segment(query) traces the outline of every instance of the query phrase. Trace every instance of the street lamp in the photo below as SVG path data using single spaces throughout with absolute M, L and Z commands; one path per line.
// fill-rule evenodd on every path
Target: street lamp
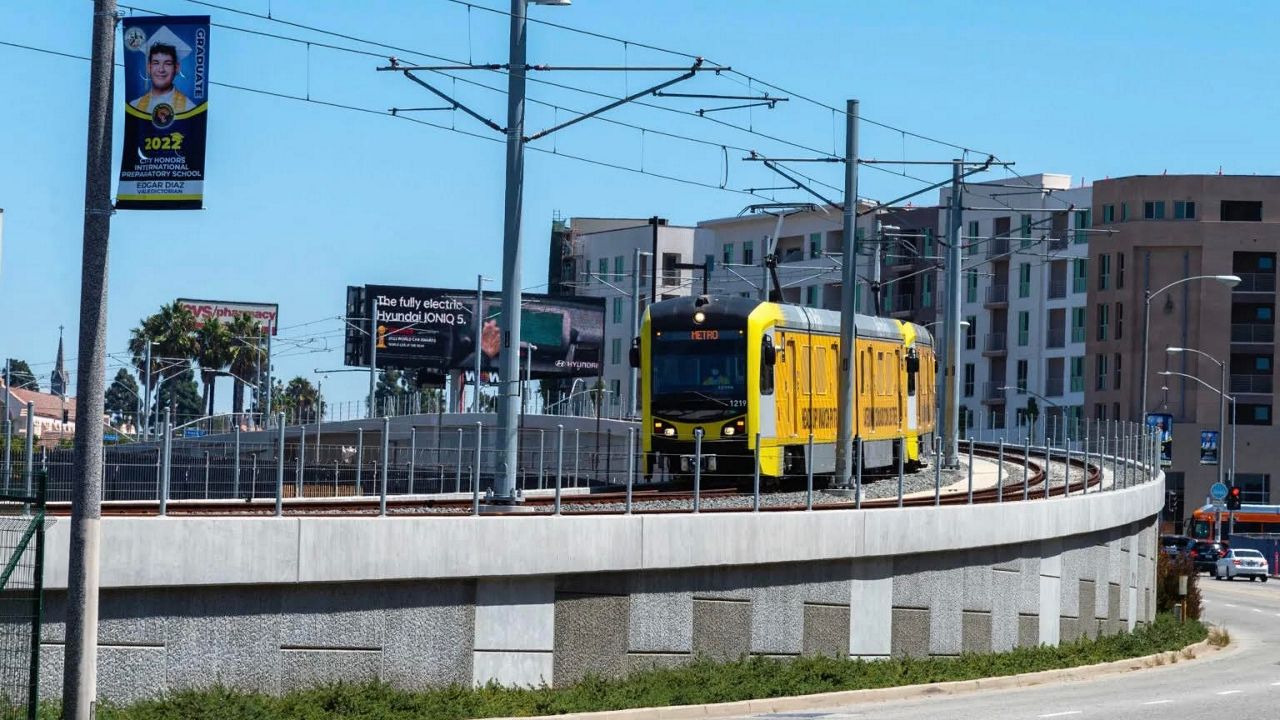
M 1169 354 L 1182 353 L 1193 353 L 1209 360 L 1219 366 L 1221 378 L 1220 389 L 1216 392 L 1220 395 L 1219 410 L 1219 449 L 1225 438 L 1224 426 L 1225 422 L 1225 408 L 1227 384 L 1227 366 L 1209 354 L 1194 348 L 1167 347 L 1165 352 Z M 1217 479 L 1218 483 L 1223 483 L 1224 462 L 1219 457 Z M 1235 431 L 1233 426 L 1233 437 Z
M 1142 367 L 1140 401 L 1140 421 L 1145 423 L 1147 408 L 1147 382 L 1149 370 L 1149 340 L 1150 318 L 1150 304 L 1153 297 L 1173 287 L 1186 282 L 1197 280 L 1214 280 L 1232 288 L 1240 283 L 1241 279 L 1235 275 L 1199 275 L 1176 280 L 1154 291 L 1146 290 L 1144 297 L 1144 328 L 1142 344 L 1142 354 L 1143 360 Z
M 1215 388 L 1198 377 L 1189 374 L 1173 371 L 1161 371 L 1156 374 L 1167 377 L 1176 376 L 1194 380 L 1209 389 L 1219 393 L 1222 398 L 1231 402 L 1233 431 L 1231 459 L 1231 485 L 1235 486 L 1236 468 L 1235 444 L 1236 426 L 1236 398 L 1225 394 L 1225 386 L 1222 390 Z M 1221 443 L 1224 435 L 1223 419 L 1220 415 L 1219 436 L 1219 455 L 1221 455 Z M 1219 483 L 1222 479 L 1222 458 L 1219 456 Z M 1221 538 L 1221 530 L 1220 523 L 1216 523 L 1219 542 Z M 1232 524 L 1234 519 L 1232 514 Z

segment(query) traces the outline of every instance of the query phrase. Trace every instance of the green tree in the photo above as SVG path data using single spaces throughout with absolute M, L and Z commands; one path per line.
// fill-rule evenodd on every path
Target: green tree
M 323 405 L 315 387 L 308 379 L 297 376 L 282 385 L 279 381 L 274 382 L 272 405 L 273 412 L 285 412 L 286 421 L 301 422 L 314 422 L 322 415 Z
M 157 421 L 162 421 L 164 409 L 169 408 L 173 410 L 172 420 L 175 425 L 188 422 L 202 416 L 202 399 L 192 369 L 188 367 L 175 375 L 169 376 L 161 383 L 156 400 L 156 409 Z
M 213 415 L 214 406 L 217 377 L 229 366 L 233 358 L 232 352 L 233 340 L 227 325 L 223 324 L 218 318 L 208 320 L 195 334 L 194 357 L 199 369 L 203 390 L 202 399 L 206 415 Z
M 19 359 L 10 358 L 8 361 L 10 366 L 10 380 L 13 388 L 26 389 L 38 391 L 39 387 L 37 379 L 26 361 Z
M 164 378 L 173 375 L 174 371 L 185 366 L 189 369 L 191 359 L 195 354 L 195 318 L 189 310 L 175 302 L 160 307 L 158 312 L 141 320 L 138 327 L 132 329 L 128 347 L 135 365 L 144 381 L 149 375 L 153 387 Z M 152 344 L 150 368 L 146 362 L 146 352 L 148 343 Z M 157 401 L 156 407 L 164 407 Z M 154 408 L 149 408 L 148 412 L 154 412 Z
M 126 417 L 132 417 L 136 420 L 140 392 L 136 381 L 133 376 L 128 370 L 121 368 L 117 373 L 105 396 L 105 411 L 111 418 L 112 424 L 118 424 Z

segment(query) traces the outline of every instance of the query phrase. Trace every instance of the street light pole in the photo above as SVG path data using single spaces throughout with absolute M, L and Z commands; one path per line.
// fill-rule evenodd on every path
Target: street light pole
M 1148 409 L 1147 400 L 1147 387 L 1149 367 L 1150 304 L 1153 297 L 1182 283 L 1199 280 L 1214 280 L 1232 288 L 1240 283 L 1241 279 L 1235 275 L 1199 275 L 1176 280 L 1154 291 L 1147 290 L 1144 294 L 1144 329 L 1142 339 L 1142 369 L 1140 397 L 1139 421 L 1145 423 Z
M 947 301 L 944 316 L 945 338 L 943 346 L 945 350 L 943 412 L 943 453 L 942 462 L 945 467 L 958 468 L 959 419 L 959 381 L 958 372 L 961 341 L 959 324 L 962 304 L 961 276 L 962 254 L 962 185 L 963 162 L 958 160 L 953 163 L 953 175 L 948 217 L 948 242 L 946 268 Z
M 1227 365 L 1209 354 L 1193 348 L 1167 347 L 1166 352 L 1170 354 L 1187 352 L 1194 353 L 1211 361 L 1219 366 L 1221 379 L 1220 384 L 1219 421 L 1217 470 L 1217 482 L 1224 485 L 1224 469 L 1225 463 L 1222 454 L 1222 444 L 1225 440 L 1225 404 L 1227 397 Z
M 856 230 L 857 187 L 858 177 L 858 134 L 859 100 L 851 99 L 846 102 L 846 132 L 845 167 L 842 224 L 843 229 L 840 337 L 841 358 L 840 363 L 837 442 L 836 447 L 836 486 L 842 488 L 852 488 L 855 464 L 861 464 L 862 458 L 854 456 L 856 406 L 857 353 L 855 349 L 856 340 L 857 258 L 858 246 Z M 783 220 L 780 214 L 778 224 Z

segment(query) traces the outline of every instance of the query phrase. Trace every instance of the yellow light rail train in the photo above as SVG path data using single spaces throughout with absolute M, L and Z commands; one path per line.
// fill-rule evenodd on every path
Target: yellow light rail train
M 808 472 L 829 473 L 836 469 L 840 313 L 739 297 L 691 296 L 657 302 L 646 310 L 632 358 L 641 377 L 642 433 L 646 474 L 690 472 L 697 428 L 702 430 L 703 469 L 721 474 L 752 473 L 758 432 L 761 476 L 776 478 Z M 890 319 L 859 315 L 855 317 L 857 362 L 855 436 L 862 438 L 861 466 L 869 471 L 896 465 L 898 441 L 903 439 L 904 465 L 919 465 L 932 446 L 935 422 L 935 367 L 933 338 L 922 326 Z

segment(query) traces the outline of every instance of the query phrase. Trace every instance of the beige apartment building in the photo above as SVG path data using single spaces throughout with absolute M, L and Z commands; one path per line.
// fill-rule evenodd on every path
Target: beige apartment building
M 1217 478 L 1218 467 L 1201 463 L 1200 430 L 1218 430 L 1220 395 L 1191 379 L 1157 374 L 1165 370 L 1194 376 L 1219 389 L 1225 364 L 1228 394 L 1236 399 L 1235 475 L 1246 503 L 1277 503 L 1272 487 L 1275 450 L 1280 447 L 1280 434 L 1274 420 L 1276 265 L 1280 244 L 1280 176 L 1160 175 L 1100 180 L 1093 185 L 1093 218 L 1096 229 L 1112 232 L 1093 234 L 1089 241 L 1088 336 L 1086 340 L 1086 417 L 1141 422 L 1141 382 L 1147 382 L 1147 412 L 1173 416 L 1172 464 L 1168 469 L 1168 488 L 1180 500 L 1174 521 L 1184 518 L 1204 503 L 1210 486 Z M 1142 379 L 1145 297 L 1150 291 L 1149 373 Z M 1231 470 L 1233 433 L 1228 402 L 1226 432 L 1220 443 L 1224 471 Z M 1215 275 L 1237 275 L 1242 281 L 1234 287 L 1215 279 L 1188 279 Z M 1213 359 L 1188 352 L 1168 353 L 1168 346 L 1199 350 Z

